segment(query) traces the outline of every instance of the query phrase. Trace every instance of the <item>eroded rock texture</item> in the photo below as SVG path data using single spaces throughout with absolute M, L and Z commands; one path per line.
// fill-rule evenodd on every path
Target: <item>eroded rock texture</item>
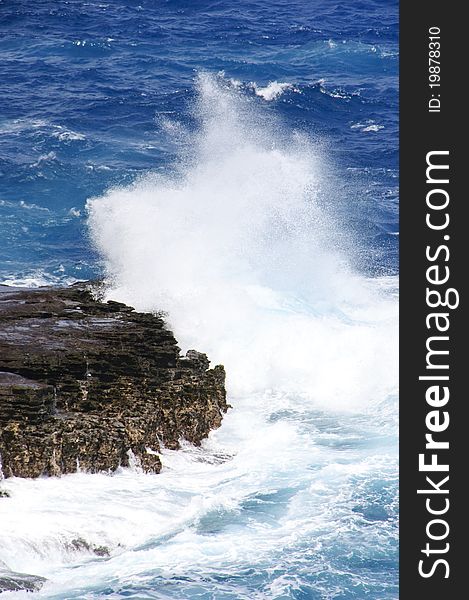
M 34 592 L 40 590 L 46 580 L 42 577 L 23 573 L 14 572 L 8 569 L 7 565 L 0 560 L 0 593 L 17 591 Z
M 225 372 L 221 365 L 210 369 L 207 356 L 191 350 L 182 358 L 173 335 L 159 316 L 135 312 L 132 308 L 116 302 L 102 302 L 96 299 L 98 288 L 86 283 L 65 288 L 16 289 L 0 286 L 0 454 L 4 476 L 32 477 L 75 472 L 77 467 L 90 472 L 113 470 L 135 460 L 147 471 L 159 472 L 161 465 L 158 453 L 162 445 L 177 449 L 181 437 L 197 445 L 214 428 L 219 427 L 226 409 Z

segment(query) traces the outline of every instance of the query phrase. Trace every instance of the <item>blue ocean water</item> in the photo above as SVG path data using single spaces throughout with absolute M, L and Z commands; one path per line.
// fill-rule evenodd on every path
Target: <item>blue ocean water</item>
M 0 147 L 2 236 L 1 277 L 30 277 L 40 273 L 51 278 L 86 278 L 100 272 L 86 236 L 84 205 L 87 199 L 117 184 L 131 181 L 141 171 L 166 168 L 178 153 L 177 142 L 161 128 L 160 117 L 175 115 L 184 123 L 190 122 L 196 72 L 225 72 L 227 77 L 264 86 L 273 81 L 289 82 L 295 86 L 261 109 L 279 113 L 289 127 L 324 135 L 329 141 L 331 154 L 343 176 L 342 206 L 346 220 L 352 220 L 367 245 L 380 254 L 373 268 L 396 269 L 398 100 L 397 3 L 384 1 L 278 1 L 225 3 L 209 1 L 113 2 L 13 1 L 0 2 L 2 60 L 0 66 Z M 358 177 L 362 188 L 352 207 L 347 197 L 347 185 L 354 186 Z
M 110 295 L 145 310 L 164 309 L 182 347 L 196 347 L 227 367 L 231 412 L 201 450 L 187 446 L 180 452 L 163 451 L 164 473 L 147 477 L 136 467 L 113 476 L 77 474 L 58 480 L 6 481 L 13 498 L 3 500 L 0 557 L 12 569 L 45 575 L 49 581 L 40 598 L 362 599 L 385 600 L 398 597 L 396 389 L 396 278 L 398 271 L 398 2 L 385 0 L 219 0 L 178 0 L 54 1 L 0 0 L 0 283 L 19 285 L 63 284 L 105 275 L 111 284 Z M 78 553 L 69 543 L 78 536 L 112 550 L 109 559 Z

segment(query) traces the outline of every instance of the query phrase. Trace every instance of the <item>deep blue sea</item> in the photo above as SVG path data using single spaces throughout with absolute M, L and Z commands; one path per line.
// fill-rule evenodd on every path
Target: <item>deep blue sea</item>
M 397 418 L 398 136 L 398 2 L 387 0 L 90 0 L 0 0 L 0 284 L 35 286 L 106 277 L 110 296 L 147 311 L 163 310 L 183 350 L 195 347 L 226 366 L 230 411 L 223 424 L 200 449 L 184 444 L 181 452 L 162 450 L 163 473 L 157 476 L 141 474 L 138 463 L 113 475 L 74 474 L 60 479 L 6 480 L 12 498 L 0 499 L 0 560 L 14 570 L 42 575 L 49 580 L 37 597 L 68 600 L 101 598 L 233 600 L 398 599 Z M 97 557 L 70 544 L 76 537 L 110 548 L 110 557 Z

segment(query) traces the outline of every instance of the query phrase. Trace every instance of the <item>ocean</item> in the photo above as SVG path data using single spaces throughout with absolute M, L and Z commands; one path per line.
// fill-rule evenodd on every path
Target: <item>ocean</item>
M 7 479 L 2 485 L 12 496 L 0 499 L 0 559 L 12 569 L 48 578 L 38 594 L 5 593 L 5 598 L 94 599 L 98 598 L 234 600 L 398 599 L 397 325 L 398 321 L 398 3 L 386 0 L 179 0 L 51 1 L 0 0 L 0 283 L 19 286 L 59 285 L 105 277 L 109 296 L 144 311 L 163 311 L 183 350 L 195 348 L 226 367 L 228 398 L 233 408 L 200 449 L 183 442 L 181 451 L 163 450 L 161 475 L 143 474 L 137 465 L 113 474 L 78 474 L 33 480 Z M 98 556 L 71 541 L 80 538 L 90 545 L 108 547 L 110 556 Z

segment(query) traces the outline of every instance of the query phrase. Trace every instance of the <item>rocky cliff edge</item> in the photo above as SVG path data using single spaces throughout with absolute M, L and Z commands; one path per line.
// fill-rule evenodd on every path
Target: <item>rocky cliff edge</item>
M 83 470 L 89 472 L 109 471 L 135 463 L 148 472 L 159 472 L 161 468 L 159 453 L 162 446 L 177 450 L 181 438 L 198 445 L 213 428 L 219 427 L 226 411 L 225 372 L 222 365 L 210 369 L 206 355 L 192 350 L 182 357 L 176 341 L 160 316 L 136 312 L 133 308 L 116 302 L 99 300 L 99 285 L 79 283 L 67 288 L 22 289 L 0 286 L 0 446 L 1 468 L 4 476 L 36 477 L 42 475 L 59 475 Z

